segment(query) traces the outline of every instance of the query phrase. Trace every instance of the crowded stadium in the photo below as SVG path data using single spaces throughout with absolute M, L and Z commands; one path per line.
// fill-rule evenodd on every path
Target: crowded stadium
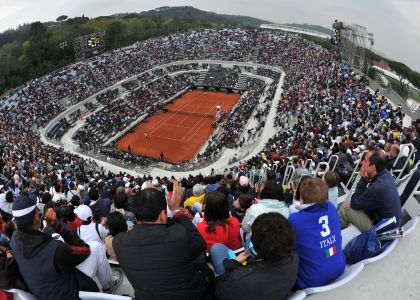
M 368 75 L 335 51 L 330 51 L 294 32 L 261 28 L 229 27 L 193 29 L 150 38 L 107 51 L 100 51 L 26 82 L 4 94 L 0 100 L 0 214 L 1 252 L 0 299 L 142 299 L 328 299 L 328 292 L 341 289 L 363 274 L 367 268 L 384 262 L 401 241 L 415 232 L 420 212 L 420 128 L 419 109 L 412 111 L 375 86 Z

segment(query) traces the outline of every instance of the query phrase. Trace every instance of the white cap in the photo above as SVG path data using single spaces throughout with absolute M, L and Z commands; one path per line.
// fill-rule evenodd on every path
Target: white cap
M 89 206 L 85 205 L 79 205 L 74 211 L 74 212 L 81 220 L 86 221 L 88 220 L 88 218 L 93 216 L 92 213 L 91 209 Z
M 56 203 L 60 202 L 61 200 L 61 196 L 58 194 L 54 194 L 53 198 L 52 199 L 53 202 Z

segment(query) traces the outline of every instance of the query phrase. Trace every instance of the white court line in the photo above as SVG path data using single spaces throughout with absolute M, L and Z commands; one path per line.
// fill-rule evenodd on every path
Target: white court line
M 151 134 L 159 128 L 160 128 L 160 125 L 164 124 L 168 120 L 169 120 L 174 117 L 175 114 L 172 114 L 174 115 L 168 117 L 168 118 L 165 119 L 165 118 L 155 124 L 150 128 L 148 129 L 148 133 Z M 180 107 L 183 108 L 189 103 L 185 103 L 186 104 Z
M 157 135 L 153 135 L 153 137 L 164 139 L 167 139 L 179 142 L 182 142 L 182 140 L 176 139 L 169 137 L 161 136 Z
M 201 124 L 193 134 L 191 135 L 189 139 L 184 142 L 189 142 L 195 135 L 203 126 L 205 123 L 206 122 L 202 122 Z M 210 113 L 212 112 L 208 112 L 206 113 Z M 183 139 L 185 137 L 184 135 Z
M 182 142 L 186 136 L 187 136 L 190 131 L 194 129 L 194 128 L 192 125 L 189 130 L 185 133 L 181 139 Z M 197 116 L 201 118 L 200 119 L 204 117 L 201 116 Z M 202 123 L 203 125 L 203 122 Z

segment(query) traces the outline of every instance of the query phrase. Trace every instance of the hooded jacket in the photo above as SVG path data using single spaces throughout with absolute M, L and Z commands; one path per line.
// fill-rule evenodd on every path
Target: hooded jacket
M 39 299 L 78 299 L 78 293 L 79 289 L 75 272 L 75 267 L 83 261 L 89 256 L 90 252 L 89 246 L 79 239 L 76 234 L 68 230 L 60 223 L 57 227 L 56 232 L 60 234 L 67 243 L 66 244 L 54 239 L 49 235 L 43 232 L 24 229 L 19 229 L 14 232 L 11 241 L 11 247 L 24 279 L 32 293 Z

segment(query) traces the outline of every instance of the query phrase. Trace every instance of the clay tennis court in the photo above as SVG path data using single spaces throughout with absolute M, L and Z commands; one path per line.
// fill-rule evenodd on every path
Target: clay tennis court
M 133 132 L 127 134 L 117 142 L 117 148 L 127 152 L 130 144 L 131 152 L 157 159 L 160 159 L 161 152 L 164 152 L 164 157 L 167 162 L 177 163 L 183 160 L 191 160 L 216 129 L 210 127 L 215 120 L 216 106 L 220 105 L 222 111 L 226 110 L 230 112 L 233 106 L 237 103 L 240 98 L 240 94 L 231 94 L 215 92 L 191 91 L 185 93 L 167 106 L 168 112 L 159 114 L 148 118 L 146 123 L 141 123 L 136 127 Z M 203 115 L 197 115 L 194 113 L 211 115 L 211 117 Z M 144 133 L 147 132 L 147 140 Z

